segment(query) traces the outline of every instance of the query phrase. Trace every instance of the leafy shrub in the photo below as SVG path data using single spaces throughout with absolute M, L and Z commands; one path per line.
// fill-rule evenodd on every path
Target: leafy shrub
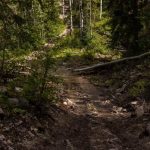
M 86 60 L 87 61 L 93 61 L 94 59 L 94 54 L 90 51 L 85 51 L 82 56 L 82 58 Z
M 134 97 L 141 96 L 144 92 L 148 82 L 145 80 L 140 80 L 136 82 L 135 82 L 133 86 L 129 89 L 129 95 Z
M 48 53 L 46 53 L 41 56 L 39 56 L 37 60 L 33 61 L 31 65 L 31 75 L 29 76 L 28 77 L 23 87 L 24 94 L 23 94 L 30 102 L 35 103 L 37 102 L 35 101 L 47 101 L 54 102 L 56 99 L 55 94 L 56 96 L 56 88 L 54 85 L 56 82 L 57 84 L 57 78 L 53 77 L 50 72 L 53 67 L 54 61 Z

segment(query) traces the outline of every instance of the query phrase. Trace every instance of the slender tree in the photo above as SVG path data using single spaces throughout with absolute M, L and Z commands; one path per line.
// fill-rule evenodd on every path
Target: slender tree
M 103 0 L 100 0 L 100 19 L 101 21 L 103 10 Z
M 79 4 L 80 14 L 80 33 L 81 39 L 83 36 L 84 21 L 83 10 L 83 2 L 84 1 L 80 0 L 80 6 Z
M 72 34 L 73 28 L 73 21 L 72 8 L 73 1 L 71 0 L 69 0 L 69 4 L 70 12 L 70 36 Z
M 62 0 L 62 7 L 63 19 L 65 18 L 65 0 Z
M 90 0 L 90 35 L 92 38 L 92 0 Z

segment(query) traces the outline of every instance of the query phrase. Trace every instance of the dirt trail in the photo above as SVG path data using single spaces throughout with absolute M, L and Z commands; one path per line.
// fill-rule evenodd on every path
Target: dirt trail
M 64 67 L 63 67 L 59 70 L 58 74 L 61 74 L 61 76 L 64 80 L 66 85 L 66 98 L 70 101 L 70 105 L 72 103 L 74 109 L 73 112 L 75 113 L 79 113 L 80 115 L 91 114 L 100 115 L 100 112 L 112 114 L 110 113 L 112 110 L 112 105 L 109 100 L 108 101 L 106 97 L 104 97 L 105 91 L 100 89 L 99 89 L 90 83 L 85 77 L 74 74 L 66 68 Z
M 90 83 L 85 77 L 79 76 L 74 74 L 65 67 L 61 67 L 57 73 L 59 76 L 63 77 L 66 87 L 64 95 L 65 95 L 65 100 L 66 108 L 68 112 L 76 115 L 76 119 L 71 123 L 70 128 L 68 132 L 67 138 L 68 144 L 66 145 L 70 148 L 65 148 L 63 149 L 76 150 L 121 150 L 130 149 L 135 150 L 142 149 L 138 144 L 139 148 L 135 147 L 135 144 L 130 143 L 130 136 L 126 136 L 125 133 L 120 134 L 116 134 L 116 131 L 120 129 L 121 124 L 114 123 L 114 121 L 122 119 L 124 120 L 128 117 L 128 113 L 116 112 L 114 111 L 114 107 L 110 100 L 106 96 L 105 90 L 99 89 Z M 124 135 L 127 137 L 126 142 L 124 142 Z M 137 142 L 136 139 L 131 139 L 135 142 Z M 117 133 L 123 132 L 122 130 Z

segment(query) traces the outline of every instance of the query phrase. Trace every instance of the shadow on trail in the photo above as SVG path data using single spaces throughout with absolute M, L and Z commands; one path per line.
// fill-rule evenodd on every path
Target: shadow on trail
M 61 76 L 64 80 L 64 88 L 65 88 L 63 97 L 65 102 L 67 102 L 64 108 L 67 112 L 71 119 L 65 122 L 63 127 L 65 131 L 65 147 L 61 149 L 75 150 L 126 150 L 124 149 L 133 150 L 148 150 L 147 146 L 143 145 L 142 141 L 139 140 L 139 136 L 143 129 L 143 124 L 138 123 L 138 119 L 134 119 L 130 117 L 130 113 L 126 112 L 118 112 L 114 110 L 114 104 L 108 99 L 107 94 L 108 90 L 98 88 L 93 85 L 83 76 L 74 74 L 64 66 L 61 66 L 57 71 L 57 76 Z

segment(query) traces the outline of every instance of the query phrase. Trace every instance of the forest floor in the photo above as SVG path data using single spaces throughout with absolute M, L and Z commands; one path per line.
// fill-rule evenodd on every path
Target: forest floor
M 139 63 L 130 63 L 130 67 L 126 64 L 121 65 L 117 70 L 111 69 L 113 68 L 100 71 L 97 74 L 87 75 L 78 74 L 71 71 L 74 67 L 81 66 L 74 58 L 74 63 L 69 60 L 65 62 L 61 60 L 58 64 L 55 76 L 59 77 L 63 79 L 63 87 L 61 87 L 63 91 L 60 94 L 60 100 L 58 104 L 47 108 L 43 107 L 36 108 L 35 112 L 32 108 L 25 113 L 21 112 L 9 114 L 3 109 L 0 110 L 0 149 L 3 150 L 149 150 L 150 144 L 150 111 L 145 111 L 142 106 L 144 105 L 142 97 L 139 97 L 135 94 L 139 94 L 138 88 L 142 89 L 146 86 L 144 82 L 149 83 L 149 57 L 146 62 Z M 146 102 L 147 106 L 149 103 L 149 92 L 145 92 L 147 93 Z M 47 109 L 47 112 L 43 112 L 41 109 Z M 135 97 L 129 95 L 130 91 Z M 131 88 L 135 83 L 135 87 Z M 120 67 L 125 69 L 120 70 Z
M 56 66 L 57 70 L 52 74 L 64 81 L 59 94 L 60 100 L 57 105 L 47 106 L 42 105 L 35 108 L 27 103 L 26 106 L 29 107 L 26 112 L 16 106 L 15 112 L 11 113 L 4 107 L 0 108 L 0 150 L 149 150 L 150 146 L 150 105 L 149 101 L 150 95 L 149 93 L 150 87 L 149 83 L 150 79 L 150 61 L 149 57 L 144 60 L 135 62 L 129 62 L 117 65 L 113 68 L 107 68 L 99 71 L 95 74 L 84 75 L 73 72 L 72 69 L 100 62 L 106 62 L 111 60 L 111 58 L 100 54 L 99 58 L 95 59 L 90 55 L 82 57 L 81 55 L 77 56 L 75 55 L 80 53 L 81 50 L 73 55 L 66 54 L 67 59 L 62 57 L 57 59 L 58 61 Z M 32 55 L 25 56 L 30 60 L 26 62 L 30 64 L 33 56 Z M 17 99 L 11 99 L 11 102 L 18 104 Z M 2 90 L 6 89 L 2 86 L 1 86 Z M 144 107 L 148 105 L 148 110 Z M 24 102 L 27 102 L 23 99 Z
M 114 100 L 110 98 L 110 92 L 108 87 L 101 87 L 95 86 L 87 79 L 90 77 L 75 74 L 70 71 L 64 66 L 59 69 L 58 73 L 64 78 L 65 84 L 64 99 L 63 106 L 65 110 L 68 110 L 68 113 L 76 115 L 74 120 L 73 118 L 73 123 L 70 128 L 68 132 L 67 142 L 70 150 L 74 149 L 76 150 L 80 149 L 81 150 L 123 150 L 127 149 L 134 150 L 148 150 L 150 146 L 150 139 L 144 133 L 147 124 L 150 120 L 149 115 L 143 116 L 145 115 L 139 116 L 134 116 L 128 109 L 124 108 L 124 102 L 122 102 L 122 106 L 117 104 Z

